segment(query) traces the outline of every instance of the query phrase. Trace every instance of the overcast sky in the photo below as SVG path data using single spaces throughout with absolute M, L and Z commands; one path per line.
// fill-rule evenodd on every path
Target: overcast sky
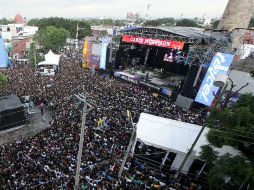
M 187 18 L 194 17 L 201 17 L 205 15 L 211 18 L 217 17 L 221 16 L 227 4 L 228 0 L 0 0 L 0 16 L 9 18 L 19 12 L 23 16 L 29 18 L 37 18 L 54 16 L 65 17 L 79 17 L 102 17 L 100 16 L 115 18 L 125 18 L 128 12 L 137 12 L 145 14 L 147 10 L 147 3 L 152 4 L 149 11 L 149 15 L 151 18 L 168 17 L 174 17 L 179 18 L 183 13 L 183 17 Z

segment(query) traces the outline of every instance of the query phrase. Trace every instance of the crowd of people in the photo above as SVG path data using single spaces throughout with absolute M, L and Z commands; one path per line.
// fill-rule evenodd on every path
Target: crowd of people
M 120 179 L 117 175 L 132 133 L 132 126 L 128 119 L 127 110 L 131 111 L 134 121 L 137 121 L 142 112 L 191 123 L 198 124 L 203 124 L 204 118 L 199 114 L 178 107 L 170 102 L 168 98 L 153 95 L 135 84 L 125 83 L 114 78 L 102 76 L 97 73 L 92 73 L 81 68 L 74 58 L 63 55 L 60 62 L 60 73 L 53 77 L 39 77 L 34 74 L 34 68 L 27 65 L 17 65 L 12 69 L 4 71 L 8 78 L 8 85 L 1 89 L 0 96 L 4 95 L 15 94 L 19 96 L 30 96 L 32 100 L 42 102 L 52 106 L 53 112 L 50 127 L 40 132 L 34 136 L 8 143 L 0 147 L 0 189 L 73 189 L 74 185 L 80 129 L 82 117 L 82 102 L 75 98 L 74 94 L 86 93 L 88 100 L 95 106 L 87 113 L 81 169 L 80 184 L 80 189 L 84 190 L 125 189 L 184 189 L 188 190 L 203 189 L 189 177 L 181 184 L 175 184 L 173 176 L 169 171 L 164 172 L 149 167 L 129 156 Z

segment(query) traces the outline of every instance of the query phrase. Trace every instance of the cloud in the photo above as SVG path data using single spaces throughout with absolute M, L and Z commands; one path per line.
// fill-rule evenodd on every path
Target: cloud
M 9 17 L 18 13 L 30 18 L 39 17 L 59 16 L 66 17 L 97 17 L 101 16 L 112 17 L 120 17 L 122 18 L 126 16 L 127 12 L 138 12 L 144 15 L 147 13 L 147 6 L 148 2 L 151 3 L 151 7 L 148 13 L 152 18 L 159 17 L 178 17 L 182 14 L 186 17 L 200 17 L 205 14 L 211 17 L 217 17 L 221 16 L 228 0 L 157 0 L 87 0 L 18 0 L 0 0 L 1 6 L 1 15 L 5 17 Z

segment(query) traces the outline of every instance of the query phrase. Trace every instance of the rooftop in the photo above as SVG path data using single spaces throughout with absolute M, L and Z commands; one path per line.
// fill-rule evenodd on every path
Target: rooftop
M 20 99 L 19 100 L 18 96 L 14 95 L 9 95 L 7 96 L 1 96 L 0 99 L 0 112 L 7 110 L 18 108 L 23 106 L 22 105 Z

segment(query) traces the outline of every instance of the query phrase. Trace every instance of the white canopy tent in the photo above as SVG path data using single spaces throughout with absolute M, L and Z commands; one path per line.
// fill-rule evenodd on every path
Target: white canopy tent
M 164 164 L 169 152 L 173 152 L 177 154 L 171 166 L 171 170 L 177 170 L 180 166 L 185 156 L 191 147 L 192 144 L 196 138 L 202 127 L 202 126 L 197 125 L 183 122 L 165 118 L 160 117 L 144 113 L 141 113 L 140 118 L 137 124 L 136 139 L 133 147 L 132 148 L 132 153 L 134 153 L 135 146 L 138 140 L 147 145 L 162 149 L 167 151 L 167 154 L 164 159 L 162 164 Z M 205 128 L 199 139 L 196 144 L 191 155 L 185 164 L 182 170 L 183 173 L 187 173 L 192 164 L 195 159 L 197 159 L 201 151 L 201 146 L 208 144 L 206 137 L 207 132 L 208 133 L 209 129 Z M 222 151 L 224 154 L 225 150 L 223 146 Z M 221 150 L 217 149 L 220 153 Z
M 45 61 L 49 62 L 47 63 L 55 64 L 59 65 L 60 57 L 60 55 L 58 55 L 54 54 L 51 50 L 45 55 Z
M 58 66 L 58 64 L 46 61 L 41 61 L 43 62 L 39 62 L 38 65 L 39 66 L 51 65 L 55 65 Z
M 59 69 L 60 55 L 58 55 L 54 54 L 51 50 L 43 57 L 45 57 L 45 61 L 40 62 L 38 63 L 38 67 L 40 67 L 40 74 L 43 75 L 50 76 L 54 76 L 56 71 Z

